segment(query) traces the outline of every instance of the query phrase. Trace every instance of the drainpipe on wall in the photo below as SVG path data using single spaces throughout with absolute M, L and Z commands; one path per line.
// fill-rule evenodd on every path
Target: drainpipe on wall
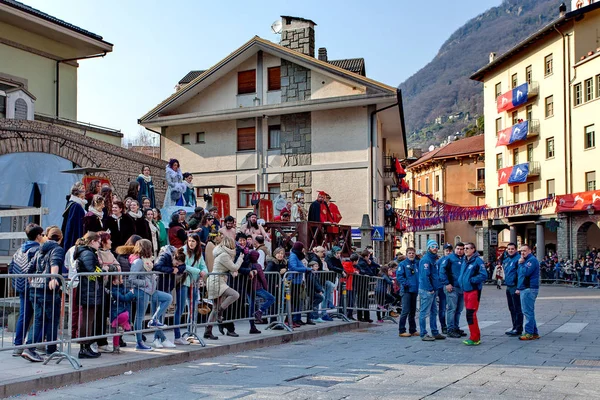
M 89 56 L 66 59 L 56 60 L 56 100 L 55 98 L 56 106 L 55 112 L 57 120 L 59 117 L 59 104 L 60 72 L 59 74 L 60 68 L 60 63 L 76 61 L 86 59 L 96 58 L 100 57 L 104 57 L 108 52 L 102 52 L 104 53 Z

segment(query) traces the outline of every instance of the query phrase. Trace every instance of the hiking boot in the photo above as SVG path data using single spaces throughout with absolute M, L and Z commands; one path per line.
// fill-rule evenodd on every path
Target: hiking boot
M 526 341 L 531 340 L 535 340 L 534 336 L 531 334 L 530 334 L 527 333 L 519 337 L 520 340 Z
M 207 326 L 205 329 L 205 331 L 203 337 L 206 339 L 214 340 L 218 340 L 218 337 L 214 336 L 212 333 L 212 326 Z
M 468 346 L 476 346 L 480 344 L 480 340 L 476 341 L 470 340 L 472 339 L 466 339 L 468 340 L 464 340 L 463 343 L 464 344 Z
M 24 349 L 21 355 L 21 357 L 29 361 L 34 362 L 44 362 L 43 358 L 39 355 L 38 355 L 36 351 L 31 349 Z
M 405 332 L 403 333 L 399 333 L 399 337 L 412 337 L 413 335 L 409 333 Z
M 439 334 L 437 334 L 433 336 L 435 340 L 445 340 L 446 338 L 447 337 L 443 335 L 438 333 Z
M 437 340 L 432 336 L 430 335 L 426 335 L 420 338 L 422 339 L 420 340 L 425 341 L 433 341 Z
M 262 332 L 259 330 L 254 326 L 252 328 L 251 326 L 251 330 L 250 328 L 249 334 L 259 334 Z
M 451 331 L 448 335 L 448 337 L 453 338 L 461 338 L 460 332 L 459 334 L 458 332 L 453 330 L 454 331 Z
M 254 314 L 255 322 L 260 324 L 262 321 L 262 316 L 263 314 L 261 310 L 259 308 Z

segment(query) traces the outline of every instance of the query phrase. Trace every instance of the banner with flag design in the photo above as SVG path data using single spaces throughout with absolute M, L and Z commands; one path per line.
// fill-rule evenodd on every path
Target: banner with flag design
M 498 185 L 509 184 L 517 184 L 526 182 L 529 171 L 529 163 L 522 163 L 514 166 L 503 168 L 498 171 Z
M 525 83 L 503 94 L 497 98 L 497 109 L 498 113 L 504 112 L 520 106 L 524 104 L 528 101 L 528 83 Z
M 526 140 L 529 130 L 529 121 L 523 121 L 499 132 L 498 133 L 498 138 L 497 142 L 496 147 L 508 145 L 519 141 Z

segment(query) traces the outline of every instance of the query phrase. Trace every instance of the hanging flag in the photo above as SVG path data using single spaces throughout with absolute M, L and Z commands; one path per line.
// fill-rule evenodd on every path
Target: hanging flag
M 496 147 L 505 146 L 509 144 L 510 144 L 510 140 L 512 135 L 512 128 L 508 128 L 498 132 L 498 138 L 497 142 Z
M 526 182 L 529 171 L 529 163 L 521 163 L 523 164 L 518 164 L 512 167 L 512 171 L 508 179 L 508 184 L 515 184 L 522 183 Z
M 502 95 L 497 98 L 497 109 L 498 113 L 504 112 L 513 107 L 512 100 L 512 96 L 513 92 L 512 91 L 508 91 Z
M 513 167 L 507 167 L 499 170 L 498 171 L 498 185 L 500 185 L 507 184 L 511 175 Z
M 402 178 L 406 177 L 406 172 L 397 158 L 395 158 L 395 168 L 398 179 L 399 180 L 404 179 Z
M 399 189 L 401 193 L 406 193 L 411 189 L 405 180 L 406 179 L 401 179 L 399 186 Z
M 528 101 L 528 83 L 525 83 L 503 94 L 497 98 L 497 109 L 498 113 L 504 112 L 520 106 L 524 104 Z
M 510 140 L 509 144 L 511 144 L 518 141 L 525 140 L 527 137 L 529 125 L 529 121 L 523 121 L 523 122 L 513 125 L 511 129 L 511 133 Z

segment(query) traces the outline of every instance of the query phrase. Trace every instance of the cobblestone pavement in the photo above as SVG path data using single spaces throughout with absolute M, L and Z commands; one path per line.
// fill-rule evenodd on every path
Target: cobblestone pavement
M 510 327 L 504 291 L 491 286 L 485 286 L 479 316 L 482 328 L 482 345 L 469 348 L 456 339 L 423 343 L 417 338 L 399 338 L 397 326 L 389 322 L 379 326 L 320 338 L 316 340 L 299 342 L 155 369 L 35 394 L 37 399 L 132 399 L 148 397 L 155 399 L 341 399 L 512 399 L 600 399 L 600 333 L 599 308 L 600 290 L 546 286 L 541 289 L 537 302 L 537 317 L 540 327 L 541 340 L 526 342 L 505 336 L 504 331 Z

